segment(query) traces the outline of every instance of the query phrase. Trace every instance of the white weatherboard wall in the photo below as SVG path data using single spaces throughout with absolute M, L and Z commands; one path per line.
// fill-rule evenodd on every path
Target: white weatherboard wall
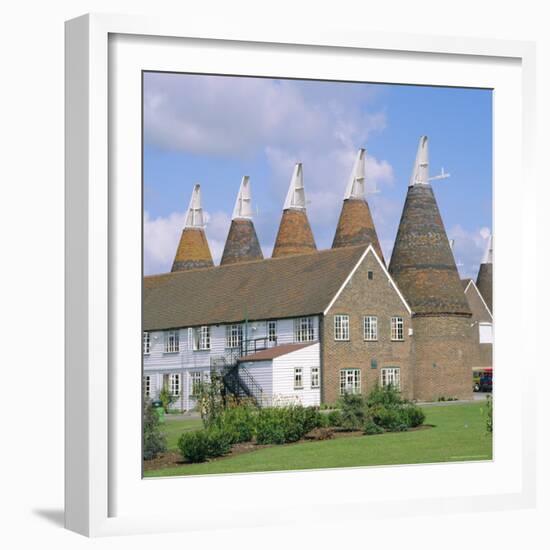
M 273 375 L 273 367 L 272 360 L 265 360 L 263 361 L 259 361 L 243 362 L 242 364 L 251 374 L 256 382 L 260 385 L 263 391 L 262 394 L 262 406 L 270 406 L 272 403 Z
M 227 355 L 230 351 L 226 346 L 226 325 L 210 325 L 210 350 L 193 350 L 192 329 L 184 328 L 178 329 L 179 339 L 179 352 L 165 352 L 165 331 L 150 331 L 150 352 L 143 355 L 144 376 L 151 376 L 151 398 L 157 397 L 162 387 L 163 374 L 180 373 L 180 384 L 181 398 L 174 402 L 172 408 L 189 410 L 194 408 L 195 402 L 190 395 L 191 391 L 191 372 L 198 371 L 209 373 L 211 358 Z M 294 324 L 294 319 L 278 319 L 277 324 L 277 345 L 295 343 Z M 249 321 L 247 329 L 242 322 L 243 339 L 257 339 L 267 337 L 267 321 Z M 319 339 L 319 320 L 317 316 L 313 316 L 314 341 Z M 272 395 L 272 382 L 268 383 L 269 390 L 264 390 L 264 395 Z M 255 373 L 258 367 L 254 365 L 252 373 L 256 379 Z M 266 377 L 264 372 L 260 376 L 265 383 Z M 264 383 L 257 381 L 264 388 Z
M 314 344 L 290 353 L 277 357 L 273 359 L 273 398 L 275 401 L 298 400 L 305 406 L 320 405 L 320 388 L 311 388 L 311 369 L 314 367 L 320 368 L 320 346 L 318 342 Z M 303 384 L 303 389 L 294 389 L 294 369 L 299 367 L 302 368 Z

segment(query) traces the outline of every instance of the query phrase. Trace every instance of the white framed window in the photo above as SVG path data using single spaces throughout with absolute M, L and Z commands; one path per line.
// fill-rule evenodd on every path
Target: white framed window
M 276 342 L 277 340 L 277 321 L 275 320 L 273 321 L 268 321 L 267 324 L 267 334 L 268 342 Z
M 361 391 L 361 374 L 360 369 L 341 369 L 340 372 L 340 394 L 343 395 L 346 393 L 359 394 Z
M 364 322 L 364 341 L 374 341 L 378 340 L 378 320 L 377 316 L 364 316 L 363 320 Z
M 193 396 L 198 396 L 201 382 L 202 382 L 202 375 L 201 371 L 191 371 L 190 373 L 191 391 L 190 395 Z
M 242 344 L 242 325 L 238 324 L 231 325 L 226 325 L 226 343 L 225 347 L 231 349 L 236 348 L 240 348 Z
M 300 367 L 294 369 L 294 389 L 303 389 L 303 369 Z
M 381 383 L 382 387 L 391 385 L 399 390 L 400 388 L 400 367 L 388 367 L 381 369 Z
M 314 341 L 314 332 L 313 317 L 303 317 L 295 319 L 294 327 L 295 329 L 295 341 L 297 342 Z
M 349 315 L 339 314 L 334 316 L 334 339 L 337 341 L 349 341 Z
M 150 333 L 144 330 L 143 335 L 143 354 L 145 355 L 149 355 L 150 353 L 150 343 L 151 345 Z
M 145 397 L 148 398 L 151 396 L 151 376 L 148 375 L 143 377 L 143 392 Z
M 391 318 L 391 341 L 400 341 L 404 340 L 404 324 L 403 317 L 395 316 Z
M 169 330 L 164 332 L 164 349 L 165 353 L 175 353 L 179 352 L 179 331 L 175 330 Z
M 211 350 L 211 345 L 210 326 L 201 326 L 193 329 L 193 350 L 197 351 L 202 350 Z
M 170 394 L 173 396 L 179 396 L 181 387 L 180 382 L 181 382 L 180 375 L 179 373 L 171 373 L 169 376 L 169 386 Z
M 479 323 L 479 344 L 493 344 L 492 324 L 490 323 Z
M 319 388 L 320 386 L 320 371 L 319 367 L 312 367 L 311 372 L 311 388 Z

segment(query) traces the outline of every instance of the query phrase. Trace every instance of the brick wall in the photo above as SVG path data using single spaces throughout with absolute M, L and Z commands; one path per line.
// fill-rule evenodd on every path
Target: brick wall
M 407 397 L 413 397 L 413 381 L 410 370 L 411 338 L 408 334 L 412 322 L 407 309 L 386 276 L 373 254 L 369 253 L 323 320 L 322 327 L 322 401 L 330 403 L 339 399 L 340 383 L 340 370 L 346 368 L 356 368 L 361 370 L 361 389 L 363 394 L 367 394 L 380 380 L 381 369 L 385 367 L 400 367 L 402 393 Z M 350 315 L 350 340 L 343 342 L 334 340 L 334 317 L 337 313 Z M 374 315 L 378 317 L 378 342 L 363 341 L 363 315 Z M 390 320 L 392 316 L 401 316 L 404 320 L 404 341 L 396 342 L 391 341 Z M 368 280 L 368 271 L 373 271 L 373 280 Z M 371 368 L 371 360 L 376 360 L 377 368 Z
M 436 400 L 440 397 L 456 397 L 460 399 L 471 399 L 472 393 L 472 356 L 473 352 L 471 318 L 460 316 L 417 316 L 412 318 L 414 334 L 412 350 L 414 359 L 414 393 L 416 399 L 426 401 Z

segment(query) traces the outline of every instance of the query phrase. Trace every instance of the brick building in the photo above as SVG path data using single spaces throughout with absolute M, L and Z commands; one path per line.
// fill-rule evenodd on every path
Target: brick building
M 318 251 L 307 216 L 302 164 L 295 165 L 271 259 L 264 259 L 252 220 L 250 180 L 243 177 L 220 266 L 213 265 L 203 228 L 199 186 L 194 189 L 172 273 L 144 277 L 143 310 L 144 389 L 147 396 L 154 397 L 165 384 L 178 396 L 177 406 L 183 409 L 193 408 L 196 383 L 209 377 L 213 371 L 221 372 L 231 392 L 248 395 L 262 405 L 292 402 L 311 404 L 335 401 L 345 392 L 366 394 L 377 385 L 396 385 L 408 399 L 433 400 L 442 397 L 472 398 L 472 365 L 491 360 L 485 345 L 475 338 L 490 312 L 473 282 L 461 283 L 429 178 L 427 138 L 421 139 L 389 268 L 387 269 L 365 194 L 365 150 L 359 150 L 346 190 L 332 249 Z

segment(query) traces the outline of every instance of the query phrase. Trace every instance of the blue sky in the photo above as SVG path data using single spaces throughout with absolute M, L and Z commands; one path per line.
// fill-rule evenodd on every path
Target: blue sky
M 144 74 L 144 266 L 146 274 L 169 271 L 182 228 L 184 216 L 193 184 L 201 183 L 203 207 L 207 215 L 207 237 L 216 263 L 221 255 L 241 177 L 248 174 L 251 178 L 256 230 L 266 257 L 270 256 L 294 162 L 303 162 L 308 215 L 320 250 L 331 245 L 344 191 L 357 149 L 367 148 L 367 195 L 385 257 L 389 261 L 420 136 L 429 135 L 430 171 L 433 176 L 443 167 L 452 177 L 432 183 L 449 237 L 455 239 L 455 256 L 462 276 L 475 277 L 492 225 L 492 91 L 475 89 L 269 79 L 176 74 L 148 73 Z

